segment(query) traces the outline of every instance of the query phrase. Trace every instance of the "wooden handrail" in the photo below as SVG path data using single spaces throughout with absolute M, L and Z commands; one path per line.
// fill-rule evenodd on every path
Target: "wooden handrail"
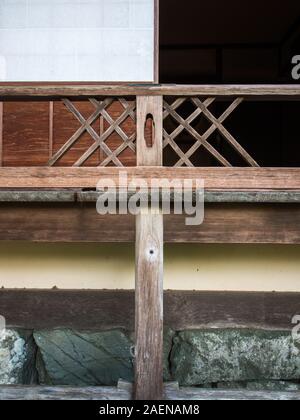
M 300 85 L 153 85 L 138 84 L 120 85 L 61 85 L 37 85 L 39 84 L 30 85 L 14 84 L 16 85 L 0 84 L 0 100 L 15 97 L 21 98 L 34 97 L 49 97 L 53 98 L 72 97 L 81 97 L 110 96 L 114 97 L 121 96 L 154 96 L 158 95 L 169 96 L 225 96 L 264 97 L 269 98 L 284 97 L 288 99 L 295 98 L 300 98 Z

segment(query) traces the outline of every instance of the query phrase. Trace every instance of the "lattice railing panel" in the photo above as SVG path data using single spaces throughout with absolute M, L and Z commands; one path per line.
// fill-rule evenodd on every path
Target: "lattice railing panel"
M 89 103 L 92 107 L 88 115 L 85 108 L 85 116 L 80 107 L 80 102 L 75 103 L 69 99 L 65 98 L 62 102 L 65 108 L 73 117 L 78 122 L 78 127 L 72 134 L 56 147 L 53 147 L 53 152 L 48 162 L 48 166 L 58 166 L 63 165 L 64 159 L 69 156 L 73 166 L 77 167 L 84 166 L 97 166 L 101 167 L 110 166 L 127 166 L 134 163 L 136 159 L 136 101 L 123 98 L 106 98 L 101 100 L 94 98 L 89 98 Z M 55 134 L 52 139 L 55 141 Z
M 227 129 L 224 124 L 229 117 L 239 106 L 243 102 L 243 98 L 238 98 L 232 101 L 226 108 L 218 118 L 210 108 L 217 102 L 215 97 L 208 98 L 204 100 L 197 97 L 180 97 L 173 101 L 164 100 L 164 108 L 163 112 L 164 124 L 164 129 L 163 133 L 164 141 L 163 145 L 165 149 L 165 160 L 169 161 L 169 166 L 173 166 L 177 167 L 186 166 L 190 167 L 197 166 L 201 166 L 201 155 L 210 156 L 220 166 L 228 167 L 232 166 L 229 159 L 215 146 L 212 140 L 213 135 L 221 136 L 227 147 L 231 148 L 233 153 L 237 153 L 244 162 L 246 166 L 257 167 L 259 166 L 254 159 L 242 146 Z M 172 156 L 172 161 L 169 160 L 171 154 Z M 184 133 L 184 140 L 182 137 Z

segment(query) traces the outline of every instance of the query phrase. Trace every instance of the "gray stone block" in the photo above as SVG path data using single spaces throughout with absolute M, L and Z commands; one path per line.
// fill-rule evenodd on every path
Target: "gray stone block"
M 7 329 L 0 333 L 0 385 L 22 385 L 37 384 L 37 373 L 35 363 L 37 349 L 32 335 L 32 331 L 16 330 Z
M 171 356 L 172 378 L 184 386 L 192 386 L 207 383 L 280 380 L 300 380 L 300 343 L 294 342 L 290 333 L 284 332 L 245 330 L 229 330 L 209 330 L 187 331 L 179 333 L 174 340 L 174 345 Z
M 124 331 L 118 330 L 102 332 L 78 332 L 66 329 L 61 330 L 41 331 L 35 331 L 34 336 L 39 349 L 36 362 L 39 375 L 39 382 L 43 385 L 72 385 L 76 386 L 111 385 L 116 385 L 119 379 L 122 379 L 129 382 L 133 382 L 133 358 L 131 350 L 133 343 L 133 337 L 127 335 Z M 170 380 L 169 361 L 169 356 L 171 351 L 174 332 L 169 329 L 165 329 L 164 336 L 164 375 L 165 381 Z
M 97 333 L 93 332 L 89 333 L 81 333 L 69 330 L 53 330 L 51 331 L 35 331 L 34 337 L 39 348 L 39 354 L 37 360 L 37 365 L 40 383 L 44 385 L 65 385 L 82 386 L 105 385 L 116 385 L 119 379 L 133 382 L 133 363 L 130 350 L 132 343 L 124 332 L 117 330 Z

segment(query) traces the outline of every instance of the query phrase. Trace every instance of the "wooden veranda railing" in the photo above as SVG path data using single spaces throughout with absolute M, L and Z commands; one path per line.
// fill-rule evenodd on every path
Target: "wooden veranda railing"
M 183 179 L 204 179 L 206 190 L 300 190 L 300 167 L 267 168 L 263 166 L 232 131 L 225 124 L 244 102 L 258 101 L 300 101 L 300 86 L 145 86 L 141 85 L 101 86 L 16 86 L 1 85 L 0 90 L 0 188 L 26 189 L 95 188 L 101 177 L 110 178 L 118 183 L 120 171 L 126 169 L 129 181 L 137 177 L 149 182 L 152 178 Z M 135 399 L 161 399 L 163 392 L 163 224 L 163 216 L 157 211 L 153 214 L 140 214 L 136 219 L 136 300 Z
M 246 142 L 236 131 L 232 118 L 236 123 L 240 119 L 239 109 L 245 104 L 260 101 L 300 101 L 300 89 L 297 85 L 277 86 L 179 86 L 136 85 L 106 86 L 70 86 L 60 85 L 41 86 L 1 85 L 0 90 L 0 164 L 1 168 L 0 187 L 46 187 L 50 188 L 69 187 L 95 188 L 98 178 L 107 173 L 116 178 L 120 168 L 126 167 L 129 175 L 141 175 L 147 178 L 154 174 L 159 177 L 203 177 L 208 189 L 292 189 L 297 188 L 298 168 L 266 167 L 256 154 L 251 139 Z M 140 166 L 149 166 L 147 162 L 141 165 L 138 161 L 137 127 L 139 119 L 148 147 L 152 140 L 152 117 L 151 112 L 144 116 L 140 111 L 149 98 L 156 98 L 156 104 L 152 112 L 162 128 L 161 161 L 151 165 L 165 168 L 158 171 L 154 169 L 138 170 Z M 251 128 L 254 122 L 250 117 L 243 122 L 244 129 Z M 261 114 L 261 127 L 266 123 L 266 118 Z

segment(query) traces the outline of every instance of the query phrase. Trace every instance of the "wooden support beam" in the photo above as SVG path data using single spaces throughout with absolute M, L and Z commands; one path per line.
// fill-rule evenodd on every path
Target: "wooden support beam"
M 44 203 L 29 203 L 31 195 L 24 198 L 21 193 L 16 192 L 11 196 L 13 200 L 20 198 L 21 203 L 2 203 L 0 194 L 0 241 L 23 241 L 59 243 L 83 242 L 88 243 L 135 243 L 135 221 L 133 215 L 99 215 L 95 210 L 95 203 L 72 203 L 72 195 L 66 191 L 59 197 L 66 202 L 56 203 L 57 195 L 47 193 Z M 164 215 L 164 243 L 237 244 L 279 244 L 283 245 L 300 244 L 300 201 L 292 203 L 292 195 L 289 203 L 230 203 L 207 203 L 205 207 L 205 219 L 203 224 L 198 226 L 186 226 L 185 221 L 186 215 Z M 37 195 L 32 192 L 32 199 L 36 199 Z M 101 226 L 100 234 L 96 229 Z
M 136 218 L 136 318 L 135 379 L 134 396 L 136 400 L 161 400 L 163 396 L 163 216 L 159 208 L 151 210 L 147 206 Z M 137 164 L 141 166 L 162 166 L 162 97 L 139 97 L 137 101 Z M 147 144 L 145 137 L 145 126 L 150 118 L 153 122 L 153 133 L 152 144 Z
M 77 168 L 43 167 L 30 167 L 22 168 L 10 167 L 0 168 L 0 188 L 11 189 L 20 188 L 31 189 L 40 189 L 81 188 L 95 189 L 98 183 L 101 178 L 110 179 L 115 182 L 117 186 L 123 187 L 122 182 L 123 178 L 119 175 L 126 172 L 128 178 L 128 182 L 138 179 L 142 179 L 150 185 L 151 178 L 157 179 L 178 180 L 181 186 L 184 179 L 198 180 L 201 179 L 205 181 L 205 190 L 224 190 L 245 191 L 276 190 L 300 190 L 300 168 L 224 168 L 220 167 L 206 168 L 185 168 L 163 167 L 159 164 L 152 167 L 141 166 L 137 167 L 125 167 L 121 168 L 113 167 L 99 168 L 81 167 Z
M 19 328 L 33 330 L 68 328 L 79 331 L 104 331 L 116 329 L 124 329 L 133 333 L 135 321 L 134 304 L 135 295 L 134 290 L 63 290 L 53 289 L 49 290 L 33 289 L 0 289 L 0 314 L 5 317 L 8 328 Z M 269 330 L 290 331 L 292 318 L 300 312 L 300 293 L 202 291 L 181 291 L 164 291 L 164 325 L 176 331 L 181 331 L 193 329 L 240 328 Z

